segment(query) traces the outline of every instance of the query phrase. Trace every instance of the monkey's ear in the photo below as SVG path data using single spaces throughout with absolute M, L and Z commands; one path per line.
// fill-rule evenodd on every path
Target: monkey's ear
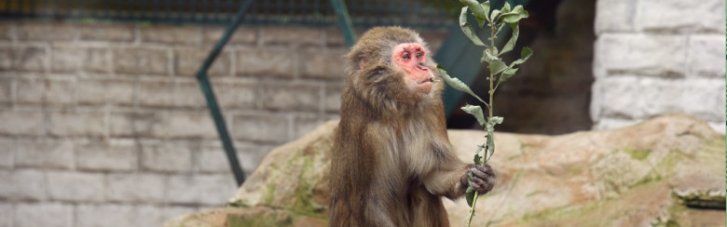
M 345 55 L 344 56 L 344 60 L 345 58 L 347 64 L 352 70 L 356 70 L 360 69 L 358 62 L 360 59 L 360 54 L 358 54 L 353 50 L 350 51 L 350 52 Z
M 348 60 L 348 64 L 351 68 L 352 70 L 356 71 L 360 70 L 362 65 L 368 65 L 367 58 L 363 55 L 366 55 L 360 51 L 353 51 L 346 55 L 346 59 Z

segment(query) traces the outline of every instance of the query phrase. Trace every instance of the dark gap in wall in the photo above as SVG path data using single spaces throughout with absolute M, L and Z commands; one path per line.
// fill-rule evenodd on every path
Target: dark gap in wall
M 519 133 L 554 134 L 561 134 L 590 129 L 592 125 L 589 115 L 589 108 L 591 97 L 591 85 L 594 79 L 592 72 L 593 46 L 595 39 L 594 29 L 595 9 L 595 0 L 539 0 L 533 1 L 525 8 L 530 12 L 531 17 L 521 23 L 520 37 L 514 53 L 517 54 L 522 47 L 528 46 L 534 50 L 534 56 L 521 67 L 520 73 L 499 88 L 495 98 L 495 115 L 505 117 L 504 123 L 495 128 L 499 131 Z M 462 129 L 479 128 L 473 118 L 460 110 L 456 110 L 448 120 L 448 127 Z M 471 87 L 483 98 L 487 97 L 488 82 L 483 71 Z M 464 97 L 460 104 L 478 102 L 471 97 Z M 514 58 L 510 57 L 507 62 Z

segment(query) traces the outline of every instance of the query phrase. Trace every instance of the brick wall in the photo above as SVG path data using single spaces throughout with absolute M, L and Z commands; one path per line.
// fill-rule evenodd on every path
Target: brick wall
M 172 217 L 204 208 L 223 205 L 234 192 L 236 187 L 194 74 L 202 60 L 223 32 L 223 27 L 142 25 L 132 24 L 76 23 L 5 21 L 0 23 L 0 227 L 9 226 L 157 226 Z M 271 148 L 299 137 L 323 122 L 337 117 L 343 74 L 341 57 L 346 51 L 339 31 L 334 28 L 265 27 L 242 27 L 236 34 L 210 70 L 211 78 L 245 171 L 250 173 Z M 437 47 L 443 36 L 441 32 L 433 31 L 422 35 Z
M 596 81 L 593 87 L 593 96 L 591 104 L 591 117 L 595 122 L 595 128 L 610 128 L 631 124 L 652 116 L 667 112 L 686 112 L 710 122 L 715 129 L 724 132 L 725 128 L 725 24 L 724 0 L 693 1 L 673 0 L 598 0 L 595 27 L 597 38 L 595 48 L 594 73 Z

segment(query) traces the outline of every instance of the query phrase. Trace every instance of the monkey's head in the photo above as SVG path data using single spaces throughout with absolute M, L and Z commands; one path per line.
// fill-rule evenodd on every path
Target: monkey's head
M 411 30 L 399 27 L 378 27 L 369 30 L 365 33 L 347 55 L 348 65 L 354 89 L 366 99 L 370 100 L 390 100 L 402 104 L 414 104 L 429 100 L 438 100 L 442 85 L 438 77 L 435 64 L 431 58 L 431 53 L 426 44 L 417 33 Z

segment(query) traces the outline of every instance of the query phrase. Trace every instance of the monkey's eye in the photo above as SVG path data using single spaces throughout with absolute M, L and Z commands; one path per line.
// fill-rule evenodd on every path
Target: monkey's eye
M 420 51 L 416 53 L 416 58 L 418 59 L 422 57 L 423 56 L 423 52 Z
M 408 51 L 404 51 L 402 55 L 402 58 L 406 60 L 410 60 L 411 56 L 409 55 L 411 55 Z

